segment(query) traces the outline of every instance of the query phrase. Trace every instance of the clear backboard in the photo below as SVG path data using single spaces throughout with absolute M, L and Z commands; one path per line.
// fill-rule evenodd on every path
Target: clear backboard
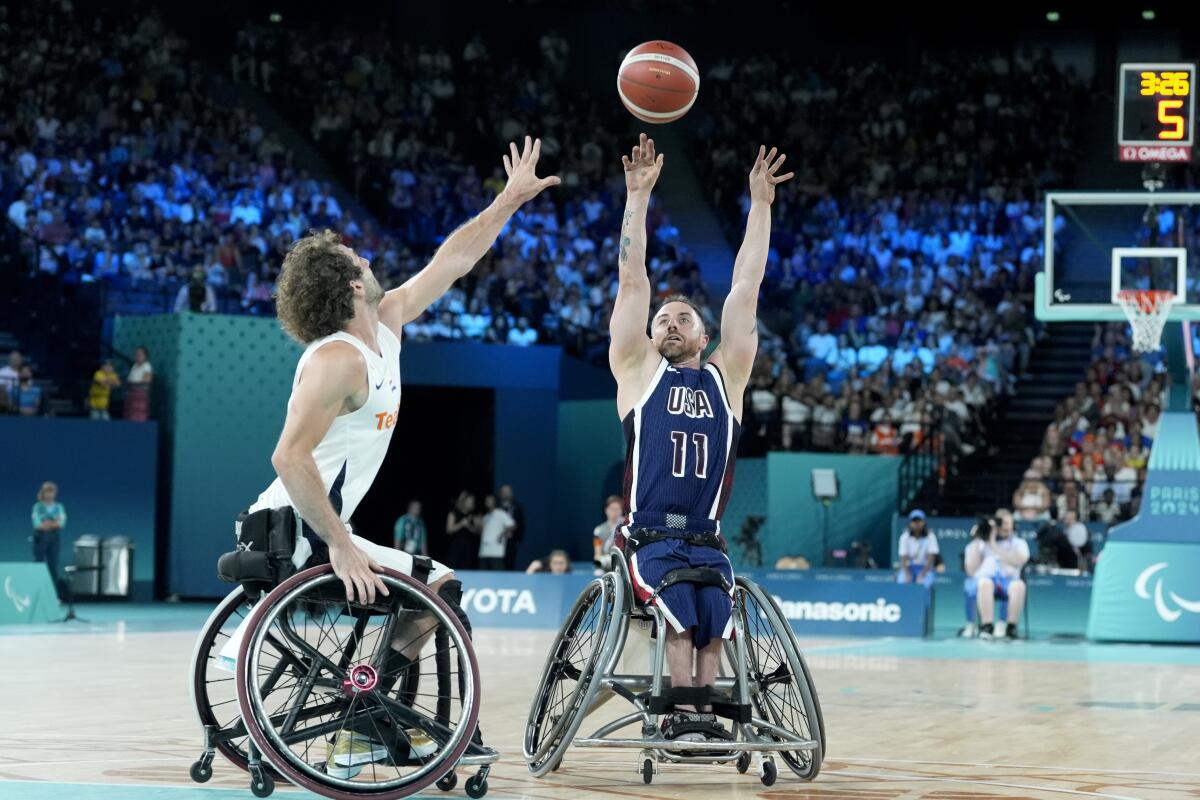
M 1168 320 L 1200 320 L 1200 193 L 1159 192 L 1121 193 L 1055 192 L 1045 195 L 1044 272 L 1037 274 L 1035 316 L 1044 321 L 1101 321 L 1126 319 L 1117 299 L 1122 290 L 1149 289 L 1168 291 L 1176 296 Z

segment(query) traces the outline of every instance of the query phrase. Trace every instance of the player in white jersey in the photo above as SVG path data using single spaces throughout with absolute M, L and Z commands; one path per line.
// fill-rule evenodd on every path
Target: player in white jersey
M 560 180 L 556 177 L 538 178 L 535 172 L 541 144 L 526 137 L 520 153 L 514 143 L 502 161 L 509 178 L 505 188 L 485 210 L 447 237 L 428 265 L 403 285 L 385 293 L 371 271 L 370 264 L 330 232 L 312 234 L 296 241 L 285 258 L 278 285 L 277 312 L 284 330 L 307 347 L 298 364 L 283 431 L 271 460 L 278 477 L 249 510 L 292 506 L 303 522 L 303 536 L 297 543 L 297 567 L 313 553 L 320 559 L 326 554 L 349 597 L 373 603 L 376 592 L 388 593 L 377 574 L 383 565 L 410 573 L 413 559 L 409 554 L 372 543 L 351 533 L 348 520 L 371 485 L 382 462 L 397 420 L 400 400 L 400 339 L 402 326 L 418 317 L 479 261 L 520 206 Z M 429 579 L 434 590 L 451 576 L 448 568 L 436 563 Z
M 535 172 L 541 144 L 526 137 L 520 153 L 514 143 L 503 160 L 508 179 L 505 188 L 485 210 L 447 237 L 428 265 L 403 285 L 385 293 L 371 271 L 370 264 L 329 231 L 311 234 L 294 243 L 284 260 L 278 284 L 277 311 L 282 328 L 307 347 L 297 366 L 283 430 L 271 459 L 278 476 L 248 511 L 291 508 L 299 518 L 294 565 L 329 562 L 344 585 L 348 599 L 373 603 L 377 593 L 389 594 L 377 574 L 385 567 L 413 575 L 414 556 L 353 534 L 349 521 L 358 504 L 373 483 L 397 423 L 401 393 L 400 356 L 402 326 L 418 317 L 483 257 L 513 214 L 525 203 L 560 180 L 556 177 L 538 178 Z M 326 764 L 330 774 L 349 779 L 367 763 L 387 757 L 387 747 L 362 735 L 339 735 Z M 427 579 L 433 592 L 459 587 L 448 567 L 432 561 Z M 407 642 L 400 655 L 416 659 L 425 638 L 408 634 L 416 619 L 397 629 L 394 643 Z

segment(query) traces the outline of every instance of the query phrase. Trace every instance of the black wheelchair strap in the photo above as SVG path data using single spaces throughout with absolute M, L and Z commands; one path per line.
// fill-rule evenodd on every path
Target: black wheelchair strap
M 711 687 L 673 687 L 664 689 L 662 695 L 650 697 L 649 706 L 650 713 L 659 715 L 673 712 L 678 705 L 690 705 L 697 708 L 707 705 L 712 707 L 712 713 L 719 717 L 725 718 L 737 723 L 749 723 L 751 719 L 751 709 L 749 705 L 742 705 L 732 702 L 728 695 Z
M 681 540 L 693 545 L 710 547 L 721 550 L 722 544 L 719 534 L 712 532 L 668 532 L 640 528 L 629 531 L 627 535 L 626 551 L 630 556 L 642 548 L 650 544 L 666 540 Z
M 412 577 L 422 584 L 428 584 L 430 575 L 433 568 L 433 563 L 431 559 L 425 556 L 413 555 Z

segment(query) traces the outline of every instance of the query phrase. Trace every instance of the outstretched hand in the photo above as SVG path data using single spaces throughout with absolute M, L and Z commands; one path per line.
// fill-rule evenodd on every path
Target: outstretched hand
M 631 155 L 622 157 L 628 195 L 649 195 L 657 180 L 663 166 L 663 154 L 656 154 L 654 141 L 642 133 L 639 138 L 639 144 L 632 148 Z
M 776 175 L 786 158 L 784 154 L 778 153 L 777 148 L 773 147 L 767 152 L 765 146 L 760 146 L 756 160 L 749 176 L 750 193 L 752 202 L 764 202 L 771 205 L 775 198 L 775 186 L 794 177 L 794 173 L 790 172 L 782 175 Z
M 543 189 L 561 184 L 560 178 L 556 176 L 538 178 L 535 171 L 540 154 L 540 140 L 525 136 L 523 149 L 519 152 L 515 143 L 510 143 L 510 154 L 502 157 L 503 165 L 508 178 L 503 194 L 511 198 L 514 203 L 521 205 L 537 196 Z

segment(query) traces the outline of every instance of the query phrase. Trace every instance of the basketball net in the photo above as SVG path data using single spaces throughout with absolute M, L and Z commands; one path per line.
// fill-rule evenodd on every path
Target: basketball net
M 1162 334 L 1172 305 L 1176 299 L 1173 292 L 1161 290 L 1122 290 L 1117 294 L 1118 302 L 1132 326 L 1133 334 L 1133 349 L 1138 353 L 1154 352 L 1160 349 Z

